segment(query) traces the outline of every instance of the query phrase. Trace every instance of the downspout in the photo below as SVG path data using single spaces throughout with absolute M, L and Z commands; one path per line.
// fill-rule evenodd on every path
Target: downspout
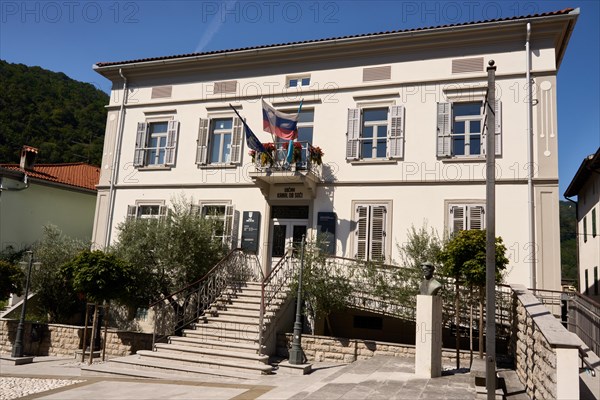
M 115 187 L 118 176 L 118 170 L 120 159 L 122 139 L 124 128 L 124 117 L 125 105 L 127 101 L 127 79 L 123 74 L 121 69 L 119 69 L 119 74 L 123 80 L 123 92 L 122 101 L 119 112 L 119 125 L 118 125 L 115 150 L 112 167 L 109 191 L 109 206 L 107 215 L 104 248 L 107 249 L 111 242 L 112 224 L 114 213 L 114 205 L 116 196 L 115 193 Z
M 580 281 L 580 272 L 579 249 L 579 223 L 578 206 L 578 202 L 573 200 L 566 196 L 564 196 L 566 200 L 570 201 L 575 205 L 576 223 L 576 229 L 575 233 L 576 241 L 576 259 L 577 277 L 577 281 L 578 285 L 577 289 L 579 293 L 583 293 L 581 289 Z
M 526 28 L 526 42 L 525 46 L 526 54 L 526 73 L 527 95 L 528 99 L 527 104 L 527 150 L 528 176 L 527 182 L 528 190 L 528 208 L 529 230 L 529 241 L 531 253 L 530 257 L 531 261 L 530 266 L 530 288 L 536 289 L 537 285 L 537 258 L 535 242 L 535 210 L 534 197 L 533 176 L 534 170 L 533 141 L 533 108 L 531 72 L 531 54 L 530 47 L 531 23 L 528 22 Z

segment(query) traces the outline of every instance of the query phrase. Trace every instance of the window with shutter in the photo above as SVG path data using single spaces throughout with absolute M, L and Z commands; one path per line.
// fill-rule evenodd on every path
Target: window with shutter
M 232 246 L 233 231 L 235 210 L 231 204 L 223 203 L 203 203 L 201 206 L 201 215 L 213 222 L 213 233 L 212 231 L 213 238 L 220 239 L 223 245 L 224 246 L 228 247 Z
M 487 125 L 487 111 L 483 101 L 460 102 L 456 101 L 451 103 L 447 102 L 437 103 L 437 157 L 482 157 L 485 153 L 485 136 L 490 129 Z M 494 134 L 495 148 L 495 155 L 500 156 L 502 152 L 502 110 L 501 103 L 498 99 L 494 104 L 495 120 Z
M 179 122 L 172 120 L 164 120 L 166 121 L 146 122 L 138 123 L 136 137 L 136 141 L 134 157 L 134 166 L 138 167 L 149 166 L 171 166 L 175 165 L 175 160 L 178 136 Z
M 448 228 L 450 235 L 461 230 L 478 230 L 485 229 L 484 209 L 484 205 L 480 204 L 449 204 L 449 223 Z
M 164 219 L 166 216 L 168 211 L 168 207 L 158 201 L 149 203 L 143 202 L 138 203 L 135 205 L 129 205 L 127 211 L 127 219 Z
M 388 208 L 383 205 L 376 205 L 362 204 L 356 206 L 355 254 L 355 258 L 365 260 L 381 261 L 385 259 L 385 250 L 387 222 L 386 213 Z

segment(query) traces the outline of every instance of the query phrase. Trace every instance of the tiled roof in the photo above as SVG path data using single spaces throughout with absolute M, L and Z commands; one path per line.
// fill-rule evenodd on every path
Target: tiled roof
M 19 164 L 0 164 L 0 168 L 27 174 L 28 178 L 58 183 L 70 186 L 92 190 L 96 190 L 95 186 L 99 183 L 100 168 L 84 163 L 66 163 L 64 164 L 36 164 L 33 169 L 28 170 L 20 168 Z
M 407 32 L 412 32 L 446 28 L 464 26 L 513 20 L 526 19 L 551 16 L 568 14 L 575 9 L 567 7 L 566 9 L 550 12 L 543 13 L 486 20 L 474 21 L 462 23 L 416 28 L 401 30 L 396 30 L 372 33 L 361 34 L 311 40 L 267 45 L 221 50 L 198 53 L 192 53 L 176 55 L 156 57 L 122 61 L 112 62 L 102 62 L 96 63 L 95 67 L 105 67 L 115 65 L 129 64 L 141 62 L 155 61 L 219 54 L 240 51 L 279 47 L 293 45 L 313 43 L 372 36 L 382 36 L 392 34 Z

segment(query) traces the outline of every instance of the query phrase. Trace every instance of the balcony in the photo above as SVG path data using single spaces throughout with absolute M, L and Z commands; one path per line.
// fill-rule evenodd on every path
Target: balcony
M 279 185 L 286 185 L 291 186 L 301 184 L 310 198 L 314 198 L 316 191 L 316 184 L 321 180 L 322 166 L 322 152 L 319 147 L 314 147 L 308 142 L 294 142 L 294 146 L 291 163 L 287 161 L 288 147 L 288 142 L 281 143 L 264 143 L 267 153 L 257 153 L 251 150 L 250 154 L 253 160 L 254 170 L 250 171 L 249 175 L 254 182 L 260 187 L 264 195 L 268 198 L 274 186 Z

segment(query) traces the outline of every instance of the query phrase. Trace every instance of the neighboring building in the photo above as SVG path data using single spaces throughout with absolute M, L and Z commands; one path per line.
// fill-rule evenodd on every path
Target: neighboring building
M 584 159 L 564 194 L 566 198 L 577 196 L 576 208 L 577 226 L 577 241 L 579 280 L 579 291 L 600 303 L 600 228 L 599 224 L 600 204 L 600 147 L 595 153 Z
M 20 164 L 0 164 L 0 251 L 10 248 L 17 251 L 28 247 L 41 238 L 43 233 L 43 227 L 48 224 L 56 225 L 66 235 L 84 240 L 91 240 L 94 214 L 97 192 L 96 187 L 100 174 L 100 168 L 82 163 L 52 164 L 35 164 L 37 149 L 25 145 L 22 150 Z
M 439 27 L 379 33 L 221 51 L 96 64 L 94 70 L 114 82 L 108 114 L 93 240 L 99 248 L 117 239 L 117 225 L 128 217 L 155 218 L 164 213 L 172 198 L 184 193 L 202 212 L 222 221 L 223 230 L 217 233 L 225 243 L 257 251 L 265 271 L 284 254 L 287 243 L 325 231 L 331 240 L 329 251 L 337 256 L 398 262 L 398 245 L 404 243 L 410 226 L 420 227 L 426 222 L 442 235 L 461 229 L 485 229 L 485 155 L 487 64 L 492 59 L 497 65 L 496 140 L 497 177 L 496 228 L 507 246 L 510 263 L 507 280 L 548 289 L 560 289 L 560 269 L 556 75 L 580 11 L 568 9 L 551 13 Z M 233 104 L 263 143 L 273 141 L 262 129 L 261 96 L 279 110 L 294 113 L 304 99 L 298 133 L 303 150 L 290 169 L 281 160 L 282 150 L 273 166 L 250 157 L 241 123 L 228 105 Z M 527 124 L 530 109 L 533 126 L 533 168 L 529 168 Z M 535 103 L 528 102 L 526 68 L 530 56 Z M 528 241 L 528 206 L 534 207 L 535 246 Z M 318 165 L 318 155 L 306 143 L 323 149 L 322 165 Z M 531 204 L 528 199 L 528 174 L 533 171 Z M 531 29 L 530 55 L 525 52 L 528 24 Z

